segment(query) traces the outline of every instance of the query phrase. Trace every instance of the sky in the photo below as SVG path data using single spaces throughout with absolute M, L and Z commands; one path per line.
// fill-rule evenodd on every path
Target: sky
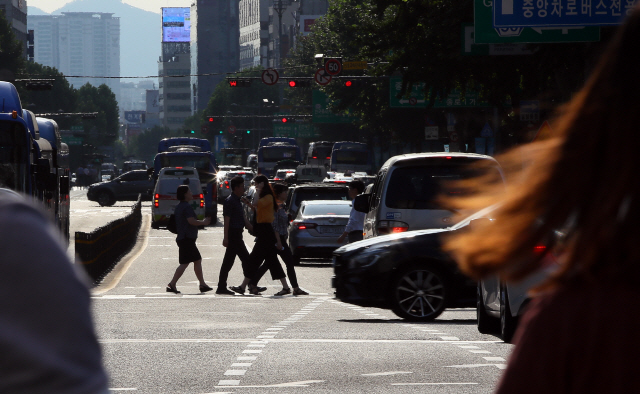
M 192 0 L 123 0 L 123 2 L 132 6 L 160 14 L 160 7 L 190 7 Z M 35 7 L 49 13 L 71 2 L 71 0 L 27 0 L 27 5 Z

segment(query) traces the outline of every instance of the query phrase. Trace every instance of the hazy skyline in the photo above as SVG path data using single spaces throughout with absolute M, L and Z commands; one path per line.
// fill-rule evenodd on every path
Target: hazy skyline
M 160 7 L 189 7 L 193 0 L 122 0 L 123 3 L 139 8 L 159 14 L 160 14 Z M 27 5 L 29 6 L 36 7 L 48 13 L 56 10 L 67 4 L 72 2 L 72 0 L 27 0 Z

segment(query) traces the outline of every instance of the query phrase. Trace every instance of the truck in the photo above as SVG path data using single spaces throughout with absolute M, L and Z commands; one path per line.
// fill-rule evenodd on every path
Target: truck
M 215 158 L 215 154 L 211 151 L 211 145 L 208 140 L 188 137 L 174 137 L 172 138 L 165 138 L 158 143 L 158 152 L 154 159 L 153 178 L 156 182 L 161 169 L 167 167 L 193 167 L 197 170 L 205 201 L 205 215 L 210 217 L 215 221 L 217 214 L 217 180 L 216 173 L 217 163 Z
M 62 143 L 57 124 L 52 120 L 36 118 L 32 112 L 23 109 L 18 92 L 13 84 L 0 81 L 0 160 L 0 187 L 7 188 L 32 197 L 38 201 L 67 240 L 69 239 L 69 186 L 68 147 Z

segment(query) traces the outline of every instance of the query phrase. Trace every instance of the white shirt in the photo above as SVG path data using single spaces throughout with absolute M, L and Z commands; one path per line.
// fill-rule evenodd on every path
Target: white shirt
M 364 223 L 365 218 L 366 214 L 362 212 L 356 211 L 354 207 L 354 200 L 352 200 L 352 207 L 347 225 L 344 231 L 348 233 L 354 231 L 363 231 Z

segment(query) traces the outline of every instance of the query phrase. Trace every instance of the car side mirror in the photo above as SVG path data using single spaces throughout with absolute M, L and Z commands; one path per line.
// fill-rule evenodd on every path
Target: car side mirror
M 370 210 L 370 194 L 359 194 L 354 200 L 354 204 L 353 206 L 355 210 L 359 212 L 368 213 Z

